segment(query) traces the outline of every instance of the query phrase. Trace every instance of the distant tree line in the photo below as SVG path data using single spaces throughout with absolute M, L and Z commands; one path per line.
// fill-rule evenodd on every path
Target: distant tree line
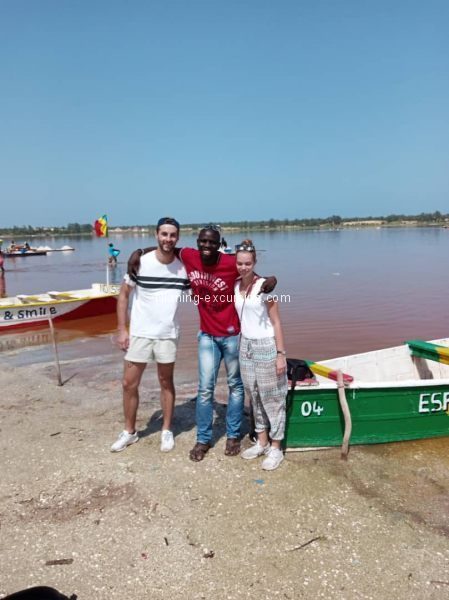
M 313 227 L 337 227 L 349 222 L 354 223 L 382 222 L 388 224 L 392 223 L 411 222 L 416 222 L 422 224 L 441 224 L 449 219 L 449 214 L 442 214 L 439 210 L 432 213 L 422 213 L 418 215 L 410 215 L 394 214 L 386 216 L 348 217 L 342 217 L 338 215 L 333 215 L 325 218 L 289 219 L 273 219 L 258 221 L 244 221 L 220 222 L 222 228 L 231 227 L 245 229 L 257 229 L 262 228 L 275 229 L 289 227 L 291 226 L 308 228 Z M 201 226 L 201 224 L 193 224 L 191 227 Z
M 283 229 L 291 227 L 296 228 L 340 227 L 345 223 L 367 225 L 371 222 L 380 222 L 387 225 L 415 223 L 422 225 L 441 225 L 449 220 L 449 214 L 445 214 L 438 211 L 430 213 L 422 213 L 415 215 L 392 214 L 387 216 L 345 217 L 334 215 L 324 218 L 318 218 L 274 219 L 254 221 L 222 221 L 218 224 L 223 228 L 232 228 L 246 230 L 273 229 L 271 230 Z M 76 235 L 89 235 L 94 233 L 92 224 L 69 223 L 66 227 L 47 227 L 17 226 L 9 228 L 0 228 L 0 235 L 11 237 L 24 238 L 31 236 Z M 151 225 L 125 226 L 119 226 L 124 232 L 133 230 L 134 228 L 154 230 L 155 226 Z M 204 223 L 196 223 L 182 224 L 183 228 L 199 229 Z
M 69 223 L 67 226 L 57 227 L 32 227 L 31 225 L 25 226 L 14 226 L 10 228 L 0 228 L 0 234 L 20 238 L 30 236 L 60 235 L 63 234 L 67 235 L 78 234 L 91 234 L 93 229 L 92 224 Z

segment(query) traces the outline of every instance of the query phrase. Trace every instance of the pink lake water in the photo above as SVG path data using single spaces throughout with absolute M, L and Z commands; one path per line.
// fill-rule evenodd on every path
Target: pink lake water
M 289 355 L 317 360 L 400 344 L 410 338 L 433 339 L 449 335 L 448 268 L 449 229 L 440 228 L 382 229 L 292 232 L 257 232 L 250 235 L 258 250 L 258 274 L 277 276 L 281 313 Z M 118 267 L 109 273 L 110 282 L 120 282 L 125 271 L 127 257 L 136 248 L 155 243 L 146 236 L 117 236 L 106 239 L 80 237 L 33 239 L 32 246 L 48 245 L 54 248 L 69 245 L 75 248 L 74 252 L 54 252 L 41 257 L 6 259 L 5 287 L 8 295 L 90 287 L 91 283 L 106 281 L 107 244 L 111 241 L 121 250 Z M 89 319 L 58 326 L 58 341 L 73 346 L 72 353 L 85 356 L 110 352 L 115 326 L 115 315 L 98 319 Z M 180 359 L 194 366 L 198 317 L 194 304 L 181 306 L 182 337 Z M 0 351 L 48 343 L 46 330 L 0 336 Z M 231 247 L 248 236 L 240 233 L 224 236 Z M 180 245 L 195 246 L 195 234 L 180 239 Z

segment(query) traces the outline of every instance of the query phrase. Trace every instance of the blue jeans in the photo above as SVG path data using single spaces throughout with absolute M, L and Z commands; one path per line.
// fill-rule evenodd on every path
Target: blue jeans
M 226 418 L 226 434 L 228 438 L 239 438 L 244 404 L 244 389 L 240 374 L 239 359 L 239 336 L 216 337 L 200 331 L 198 335 L 198 350 L 199 384 L 196 406 L 197 441 L 206 444 L 211 443 L 212 435 L 213 409 L 213 403 L 214 391 L 222 358 L 225 363 L 229 393 Z

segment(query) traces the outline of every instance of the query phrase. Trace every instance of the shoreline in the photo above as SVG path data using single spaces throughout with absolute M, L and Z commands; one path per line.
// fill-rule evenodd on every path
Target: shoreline
M 449 225 L 442 223 L 433 223 L 435 222 L 421 223 L 414 222 L 410 223 L 381 223 L 376 222 L 372 223 L 351 221 L 351 223 L 342 222 L 339 226 L 328 225 L 312 226 L 293 225 L 277 226 L 272 227 L 267 225 L 263 226 L 246 227 L 232 226 L 221 226 L 221 233 L 230 233 L 267 232 L 271 233 L 278 232 L 326 231 L 343 231 L 377 229 L 388 229 L 405 228 L 403 229 L 423 228 L 449 229 Z M 3 241 L 8 240 L 12 240 L 18 237 L 30 239 L 39 238 L 63 238 L 96 237 L 94 232 L 68 233 L 69 232 L 47 233 L 15 233 L 17 234 L 3 233 L 0 230 L 0 236 Z M 155 227 L 139 227 L 138 230 L 124 229 L 120 227 L 109 227 L 109 238 L 114 235 L 127 236 L 140 236 L 144 234 L 155 234 Z M 180 226 L 180 234 L 195 234 L 201 229 L 201 225 L 189 227 L 191 226 Z
M 261 470 L 259 462 L 223 456 L 226 387 L 223 375 L 219 379 L 215 446 L 201 463 L 191 463 L 187 453 L 195 441 L 194 395 L 197 377 L 185 373 L 178 382 L 175 421 L 176 448 L 165 455 L 159 452 L 160 413 L 155 369 L 148 369 L 144 376 L 138 424 L 141 440 L 120 454 L 110 453 L 109 447 L 122 427 L 121 390 L 121 356 L 111 355 L 63 361 L 63 388 L 56 385 L 53 363 L 45 362 L 0 370 L 0 425 L 2 432 L 3 476 L 0 485 L 0 507 L 2 536 L 0 597 L 33 585 L 51 585 L 67 595 L 78 593 L 78 600 L 158 599 L 197 599 L 240 600 L 244 598 L 318 598 L 373 599 L 395 596 L 397 600 L 426 597 L 438 600 L 447 596 L 449 556 L 449 516 L 446 504 L 449 490 L 449 438 L 351 448 L 348 461 L 340 461 L 338 449 L 322 452 L 288 453 L 280 469 L 270 474 Z

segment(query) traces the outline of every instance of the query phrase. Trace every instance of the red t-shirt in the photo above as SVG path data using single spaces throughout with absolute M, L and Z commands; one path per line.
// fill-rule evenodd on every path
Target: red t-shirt
M 199 250 L 191 248 L 181 248 L 180 258 L 185 266 L 195 300 L 197 304 L 200 316 L 200 328 L 202 332 L 215 336 L 226 337 L 238 334 L 240 330 L 239 319 L 234 304 L 234 286 L 238 275 L 235 257 L 221 253 L 219 255 L 218 263 L 210 266 L 203 264 Z

